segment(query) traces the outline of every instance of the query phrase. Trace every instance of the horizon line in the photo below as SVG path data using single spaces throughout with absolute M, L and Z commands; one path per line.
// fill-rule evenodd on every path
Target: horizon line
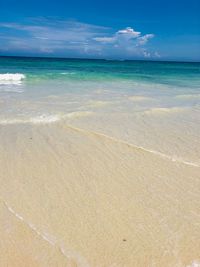
M 136 61 L 153 62 L 161 62 L 182 63 L 200 63 L 200 61 L 181 60 L 167 59 L 169 60 L 155 59 L 118 59 L 100 58 L 88 58 L 70 57 L 66 57 L 48 56 L 30 56 L 26 55 L 22 56 L 18 55 L 0 55 L 0 58 L 23 58 L 40 59 L 47 59 L 54 60 L 52 59 L 63 60 L 91 60 L 108 61 L 117 61 L 121 62 L 126 61 Z

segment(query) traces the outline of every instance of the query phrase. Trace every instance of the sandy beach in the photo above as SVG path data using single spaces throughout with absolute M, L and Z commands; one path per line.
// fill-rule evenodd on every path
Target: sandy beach
M 0 267 L 200 267 L 200 130 L 199 65 L 194 63 L 124 62 L 89 61 L 85 60 L 27 59 L 0 59 L 0 64 L 12 70 L 12 74 L 5 74 L 1 68 L 0 85 L 0 243 Z
M 127 143 L 96 132 L 88 131 L 62 123 L 56 123 L 49 125 L 13 125 L 1 126 L 0 138 L 1 218 L 0 266 L 71 266 L 89 267 L 156 266 L 170 267 L 175 266 L 193 266 L 200 250 L 199 198 L 199 168 L 171 160 L 136 147 Z

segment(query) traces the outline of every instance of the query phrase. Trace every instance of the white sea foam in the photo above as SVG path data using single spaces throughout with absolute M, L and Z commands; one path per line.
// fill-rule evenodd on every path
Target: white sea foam
M 187 110 L 187 108 L 183 107 L 172 107 L 168 108 L 164 107 L 160 107 L 156 108 L 153 108 L 146 110 L 143 112 L 144 114 L 153 115 L 166 115 L 164 114 L 168 115 L 166 114 L 177 113 L 182 112 Z
M 23 216 L 18 213 L 10 206 L 8 204 L 6 201 L 2 200 L 2 201 L 9 212 L 13 215 L 19 220 L 27 226 L 41 238 L 49 244 L 49 245 L 58 247 L 63 256 L 67 258 L 68 259 L 70 258 L 75 260 L 77 262 L 77 266 L 84 267 L 90 267 L 85 258 L 83 257 L 75 251 L 68 249 L 66 249 L 64 245 L 60 244 L 59 240 L 54 236 L 49 234 L 49 233 L 39 230 L 34 224 L 26 220 Z
M 110 136 L 99 132 L 84 130 L 86 129 L 78 128 L 73 126 L 68 124 L 69 125 L 65 125 L 65 127 L 68 127 L 75 130 L 79 132 L 87 133 L 100 136 L 106 138 L 115 142 L 123 144 L 129 147 L 131 147 L 135 149 L 139 149 L 146 152 L 157 155 L 158 156 L 162 158 L 166 159 L 170 161 L 179 163 L 187 165 L 194 167 L 198 167 L 199 169 L 200 165 L 198 163 L 185 160 L 181 158 L 168 155 L 158 151 L 145 148 L 145 147 L 140 146 L 130 143 L 127 142 L 123 140 L 115 138 L 116 137 Z
M 45 114 L 27 119 L 4 119 L 0 120 L 0 125 L 21 124 L 48 124 L 57 122 L 63 119 L 69 118 L 70 119 L 93 115 L 92 114 L 94 113 L 87 111 L 82 111 L 80 112 L 72 112 L 65 115 L 51 115 Z M 170 160 L 170 161 L 184 164 L 199 168 L 200 166 L 198 163 L 185 160 L 181 158 L 165 154 L 161 152 L 145 148 L 141 146 L 138 146 L 116 138 L 105 134 L 93 131 L 89 131 L 79 128 L 72 126 L 68 124 L 67 127 L 69 127 L 78 131 L 82 132 L 86 132 L 101 136 L 109 139 L 115 142 L 119 142 L 123 144 L 130 146 L 128 147 L 133 147 L 159 156 L 166 159 Z
M 76 73 L 74 72 L 63 72 L 60 74 L 65 75 L 74 75 Z
M 40 124 L 41 123 L 50 123 L 58 121 L 62 118 L 61 117 L 57 115 L 47 115 L 43 114 L 45 115 L 39 115 L 41 116 L 34 117 L 29 120 L 30 123 Z
M 55 115 L 47 114 L 43 114 L 41 115 L 28 118 L 14 118 L 0 119 L 0 125 L 20 124 L 48 124 L 57 122 L 63 119 L 70 119 L 82 117 L 91 115 L 92 113 L 93 112 L 85 111 L 81 111 L 77 112 L 73 112 L 65 114 L 53 114 Z
M 23 74 L 19 73 L 8 73 L 4 74 L 0 74 L 0 85 L 16 84 L 17 84 L 17 85 L 22 83 L 22 80 L 26 78 L 27 77 Z
M 196 261 L 193 261 L 191 265 L 185 266 L 188 267 L 200 267 L 200 262 Z
M 43 115 L 33 117 L 26 119 L 17 118 L 15 119 L 4 119 L 0 120 L 0 125 L 4 125 L 17 124 L 25 124 L 29 123 L 34 124 L 46 124 L 56 122 L 60 120 L 61 118 L 60 116 L 56 115 L 47 115 L 43 114 Z
M 184 99 L 182 100 L 187 99 L 185 100 L 190 99 L 196 99 L 194 100 L 198 99 L 199 101 L 200 97 L 200 94 L 183 94 L 181 95 L 177 95 L 176 98 L 180 99 Z
M 87 111 L 75 111 L 77 112 L 72 112 L 67 114 L 65 117 L 68 118 L 77 118 L 82 117 L 89 116 L 93 114 L 93 112 Z

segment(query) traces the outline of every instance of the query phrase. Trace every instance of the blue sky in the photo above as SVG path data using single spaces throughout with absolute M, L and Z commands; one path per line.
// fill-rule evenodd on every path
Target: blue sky
M 0 0 L 0 55 L 10 55 L 60 57 L 98 58 L 119 59 L 142 59 L 165 60 L 200 61 L 200 0 L 142 0 L 114 0 L 101 1 L 91 0 L 68 0 L 34 0 Z

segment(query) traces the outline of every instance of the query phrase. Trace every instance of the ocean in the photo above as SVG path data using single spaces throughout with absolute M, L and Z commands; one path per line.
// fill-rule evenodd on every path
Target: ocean
M 61 120 L 72 120 L 83 116 L 82 120 L 90 120 L 86 127 L 90 125 L 92 130 L 96 129 L 134 143 L 161 152 L 188 160 L 199 165 L 199 151 L 197 147 L 199 131 L 200 81 L 200 63 L 161 62 L 139 61 L 118 61 L 38 58 L 22 58 L 0 57 L 0 92 L 1 96 L 0 117 L 0 124 L 25 123 L 49 123 Z M 186 143 L 184 147 L 180 142 L 181 136 Z M 101 118 L 96 121 L 97 116 Z
M 126 61 L 73 59 L 8 57 L 0 57 L 0 178 L 1 186 L 0 195 L 3 224 L 0 228 L 4 254 L 0 262 L 0 266 L 41 266 L 122 267 L 200 267 L 200 226 L 199 222 L 200 194 L 200 63 L 182 62 Z

